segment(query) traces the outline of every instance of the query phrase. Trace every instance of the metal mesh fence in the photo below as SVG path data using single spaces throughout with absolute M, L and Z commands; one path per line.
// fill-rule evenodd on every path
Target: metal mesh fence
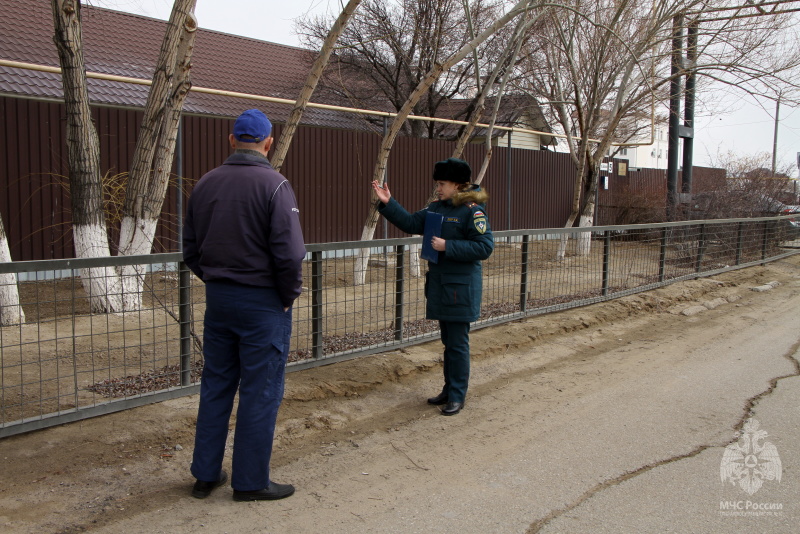
M 111 399 L 141 398 L 154 393 L 177 388 L 182 384 L 179 275 L 177 269 L 179 256 L 175 255 L 167 261 L 156 259 L 167 255 L 137 257 L 143 273 L 127 275 L 140 282 L 139 302 L 125 310 L 101 314 L 92 296 L 98 286 L 107 286 L 103 301 L 119 300 L 122 285 L 112 283 L 122 279 L 113 260 L 129 262 L 126 258 L 32 262 L 3 265 L 14 267 L 18 279 L 19 304 L 25 315 L 25 323 L 0 328 L 0 422 L 2 426 L 26 424 L 34 428 L 116 410 L 123 406 L 108 406 Z M 83 288 L 90 271 L 96 289 Z M 197 379 L 200 364 L 196 361 L 188 372 Z
M 7 263 L 0 265 L 0 311 L 9 312 L 8 290 L 16 286 L 26 322 L 0 327 L 0 437 L 197 392 L 202 360 L 202 319 L 205 305 L 203 286 L 182 264 L 180 254 L 158 254 L 145 256 Z M 677 281 L 771 261 L 798 252 L 797 230 L 783 217 L 623 226 L 495 232 L 495 252 L 483 263 L 483 296 L 481 317 L 472 328 L 611 299 Z M 304 290 L 294 307 L 290 371 L 437 338 L 438 322 L 425 319 L 424 270 L 418 255 L 419 236 L 403 239 L 310 245 L 304 267 Z M 370 251 L 365 273 L 357 273 L 359 251 Z M 125 306 L 106 313 L 112 302 L 127 302 Z

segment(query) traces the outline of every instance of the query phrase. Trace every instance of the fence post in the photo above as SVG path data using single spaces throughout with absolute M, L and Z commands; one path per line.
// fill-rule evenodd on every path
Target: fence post
M 763 221 L 762 244 L 762 261 L 761 266 L 766 265 L 765 260 L 767 256 L 767 252 L 768 226 L 768 221 Z
M 395 275 L 396 279 L 395 294 L 395 318 L 394 337 L 396 341 L 401 341 L 403 337 L 404 300 L 404 280 L 405 274 L 404 261 L 405 245 L 398 245 L 396 249 L 396 258 Z
M 520 294 L 519 307 L 521 312 L 524 313 L 527 308 L 528 280 L 529 243 L 530 235 L 526 234 L 523 237 L 522 245 L 521 264 Z
M 658 278 L 659 282 L 663 282 L 665 279 L 665 266 L 666 262 L 667 242 L 667 236 L 668 232 L 666 227 L 661 229 L 661 240 L 660 244 L 659 265 L 659 273 Z
M 179 288 L 179 331 L 180 341 L 179 345 L 180 363 L 180 382 L 181 386 L 188 386 L 191 382 L 191 295 L 190 287 L 191 279 L 191 271 L 183 261 L 178 262 Z
M 736 252 L 735 265 L 739 265 L 741 262 L 742 250 L 743 228 L 744 223 L 739 221 L 737 232 L 737 245 Z
M 178 250 L 180 250 L 183 242 L 183 197 L 184 193 L 183 188 L 183 175 L 184 169 L 183 160 L 183 116 L 178 120 L 178 127 L 176 137 L 175 155 L 176 173 L 177 184 L 176 185 L 176 210 L 178 238 Z
M 603 261 L 602 284 L 602 296 L 607 296 L 609 289 L 609 266 L 610 260 L 611 238 L 611 232 L 607 230 L 604 232 L 603 251 Z
M 311 265 L 311 284 L 312 288 L 311 303 L 312 319 L 311 317 L 312 357 L 319 360 L 323 355 L 323 327 L 322 310 L 323 306 L 322 273 L 322 251 L 312 252 Z
M 512 200 L 513 196 L 512 177 L 512 135 L 513 131 L 509 130 L 507 140 L 507 156 L 506 169 L 507 191 L 507 229 L 512 230 Z
M 695 267 L 695 272 L 700 272 L 702 267 L 702 263 L 704 255 L 706 243 L 706 225 L 701 223 L 700 230 L 700 237 L 698 245 L 698 250 Z

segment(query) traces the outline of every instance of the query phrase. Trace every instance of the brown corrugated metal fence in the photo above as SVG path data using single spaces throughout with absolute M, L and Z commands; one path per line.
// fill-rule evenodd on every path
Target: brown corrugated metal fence
M 73 257 L 65 144 L 65 111 L 62 103 L 0 97 L 0 149 L 5 154 L 0 164 L 0 208 L 14 261 Z M 366 132 L 300 127 L 282 169 L 294 187 L 300 207 L 305 240 L 310 243 L 359 240 L 371 197 L 370 181 L 382 138 Z M 569 216 L 575 171 L 567 154 L 497 147 L 482 186 L 491 194 L 487 209 L 493 230 L 561 227 Z M 434 162 L 451 156 L 454 142 L 399 137 L 392 151 L 386 175 L 393 194 L 409 211 L 421 209 L 433 188 L 431 177 Z M 230 152 L 227 137 L 233 123 L 230 117 L 187 116 L 183 116 L 181 160 L 184 196 L 204 173 L 220 164 Z M 131 162 L 142 111 L 94 106 L 93 113 L 101 144 L 101 168 L 104 173 L 114 174 L 127 171 Z M 635 189 L 665 195 L 664 171 L 637 171 L 625 176 L 610 175 L 609 190 L 600 191 L 600 224 L 614 224 L 619 210 L 614 203 L 622 190 Z M 178 251 L 178 180 L 173 181 L 166 198 L 153 252 Z M 477 173 L 486 154 L 483 144 L 468 144 L 463 155 Z M 374 237 L 400 237 L 401 233 L 380 223 Z M 115 228 L 110 231 L 112 250 L 117 237 Z M 281 125 L 275 125 L 275 138 L 280 137 Z M 704 183 L 696 170 L 696 184 Z M 178 170 L 177 157 L 173 172 Z

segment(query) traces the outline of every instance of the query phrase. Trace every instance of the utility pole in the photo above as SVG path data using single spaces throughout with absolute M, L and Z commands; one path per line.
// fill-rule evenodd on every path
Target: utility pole
M 693 10 L 677 15 L 673 18 L 670 97 L 669 105 L 670 109 L 668 144 L 667 187 L 667 218 L 671 222 L 677 214 L 677 205 L 681 197 L 677 185 L 679 139 L 683 138 L 684 144 L 683 170 L 684 176 L 681 192 L 684 197 L 692 192 L 692 169 L 691 162 L 693 154 L 695 87 L 694 70 L 697 57 L 697 40 L 698 26 L 700 22 L 724 22 L 751 17 L 772 16 L 799 12 L 800 8 L 793 5 L 797 0 L 765 0 L 757 3 L 750 0 L 745 0 L 743 4 L 739 4 L 709 9 Z M 776 107 L 772 162 L 772 173 L 775 174 L 776 164 L 778 126 L 781 94 L 779 92 Z M 680 95 L 682 74 L 687 75 L 684 125 L 680 125 Z M 683 56 L 683 37 L 684 17 L 689 19 L 686 51 L 687 57 Z M 769 11 L 763 9 L 765 5 L 773 6 Z M 800 152 L 798 152 L 798 166 L 800 169 Z M 730 16 L 724 13 L 734 11 Z M 798 184 L 795 180 L 795 190 Z
M 678 196 L 677 178 L 678 174 L 678 151 L 679 139 L 678 134 L 680 114 L 680 103 L 681 85 L 680 74 L 682 65 L 683 27 L 683 15 L 676 15 L 673 21 L 672 49 L 671 68 L 669 128 L 668 132 L 667 177 L 667 218 L 669 222 L 675 220 L 677 210 Z
M 678 216 L 681 197 L 685 198 L 691 194 L 692 184 L 692 162 L 693 152 L 695 97 L 695 77 L 694 72 L 697 55 L 697 44 L 698 20 L 691 21 L 688 26 L 687 45 L 686 51 L 688 56 L 684 57 L 684 35 L 683 30 L 685 22 L 683 15 L 676 15 L 673 20 L 671 71 L 667 174 L 667 221 L 674 221 Z M 683 181 L 680 193 L 678 188 L 679 154 L 681 139 L 683 140 Z M 686 75 L 684 124 L 680 124 L 681 110 L 682 78 Z
M 688 72 L 686 76 L 685 89 L 684 124 L 680 135 L 683 139 L 682 180 L 681 192 L 686 195 L 692 195 L 694 136 L 695 102 L 696 84 L 696 76 L 695 72 L 697 59 L 698 22 L 695 20 L 689 24 L 687 29 L 686 66 Z
M 779 117 L 781 95 L 779 94 L 776 104 L 775 118 L 774 129 L 773 148 L 772 153 L 772 164 L 771 169 L 773 177 L 776 171 L 776 164 L 777 142 L 778 137 Z

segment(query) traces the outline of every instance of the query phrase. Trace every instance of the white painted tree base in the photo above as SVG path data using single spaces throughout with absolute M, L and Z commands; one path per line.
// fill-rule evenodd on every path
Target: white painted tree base
M 576 254 L 579 256 L 583 256 L 588 255 L 591 251 L 591 231 L 584 231 L 579 233 L 577 239 Z M 593 226 L 593 217 L 589 216 L 581 216 L 579 222 L 579 228 L 585 228 Z
M 16 324 L 21 324 L 25 322 L 25 315 L 19 301 L 19 295 L 16 275 L 12 273 L 0 274 L 0 326 L 8 326 Z M 0 236 L 0 263 L 11 263 L 10 247 L 7 240 L 4 236 Z
M 421 268 L 420 245 L 418 244 L 413 244 L 409 247 L 410 259 L 410 268 L 411 276 L 415 277 L 419 277 L 421 274 Z
M 132 256 L 149 254 L 151 251 L 157 225 L 157 221 L 137 219 L 127 216 L 122 220 L 120 236 L 120 255 Z M 146 266 L 142 265 L 131 265 L 118 268 L 123 290 L 123 305 L 125 310 L 136 310 L 141 309 L 142 301 L 142 293 L 144 285 L 144 276 L 146 272 Z
M 146 265 L 126 265 L 128 266 L 82 269 L 81 275 L 84 288 L 89 296 L 91 309 L 94 313 L 114 313 L 141 309 Z M 127 216 L 121 223 L 119 256 L 145 255 L 150 253 L 157 224 L 155 220 L 138 220 Z M 110 255 L 105 229 L 98 225 L 74 226 L 76 255 L 80 258 L 106 257 Z
M 81 275 L 82 283 L 89 299 L 91 311 L 95 313 L 111 313 L 123 311 L 122 296 L 122 288 L 115 269 L 111 267 L 97 267 L 99 268 L 81 269 Z M 74 225 L 73 229 L 76 257 L 81 258 L 93 258 L 110 256 L 106 231 L 101 225 Z

